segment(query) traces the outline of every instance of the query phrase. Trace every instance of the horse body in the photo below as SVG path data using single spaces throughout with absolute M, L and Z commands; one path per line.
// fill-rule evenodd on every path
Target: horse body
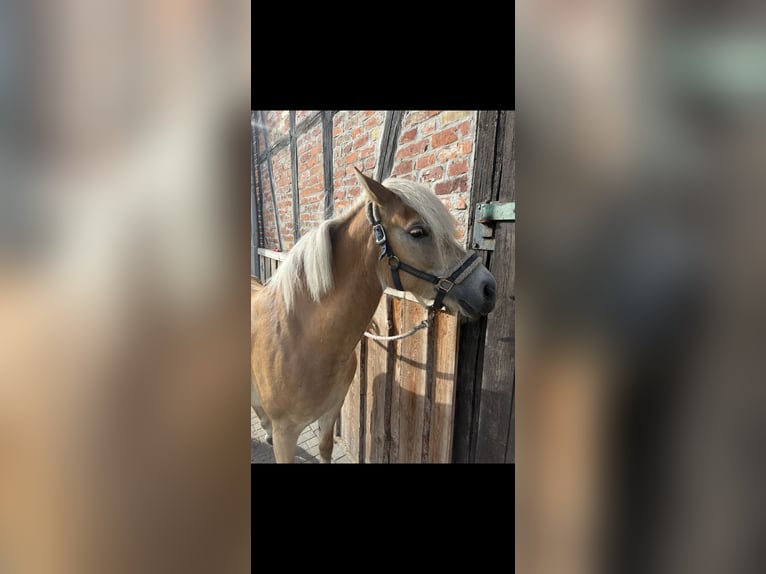
M 333 428 L 356 370 L 355 348 L 370 323 L 388 280 L 388 263 L 382 260 L 361 201 L 340 218 L 325 223 L 300 241 L 269 283 L 261 288 L 251 283 L 251 404 L 273 444 L 277 462 L 293 462 L 297 438 L 307 425 L 318 419 L 320 427 L 320 455 L 323 462 L 330 462 L 333 445 Z M 430 229 L 435 238 L 431 242 L 409 240 L 399 233 L 427 219 L 433 228 L 437 221 L 417 212 L 380 184 L 359 174 L 363 187 L 380 208 L 392 243 L 402 255 L 409 244 L 422 244 L 424 253 L 408 253 L 407 261 L 426 269 L 444 270 L 466 253 L 453 241 L 447 250 L 438 240 L 438 230 Z M 445 304 L 461 310 L 490 309 L 494 304 L 494 280 L 486 269 L 465 284 L 476 283 L 481 294 L 478 298 L 467 297 L 473 287 L 466 285 L 463 305 L 456 297 L 447 297 Z M 401 280 L 407 290 L 424 297 L 433 297 L 434 288 L 414 276 Z M 432 208 L 446 210 L 436 197 L 427 200 Z M 324 242 L 327 248 L 314 250 L 315 244 Z

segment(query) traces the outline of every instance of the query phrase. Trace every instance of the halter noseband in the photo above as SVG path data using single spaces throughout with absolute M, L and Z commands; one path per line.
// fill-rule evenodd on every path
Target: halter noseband
M 372 225 L 374 237 L 381 250 L 379 260 L 384 257 L 388 257 L 388 262 L 395 288 L 404 292 L 400 279 L 399 270 L 403 271 L 431 283 L 437 287 L 437 291 L 432 308 L 437 310 L 441 308 L 444 297 L 450 292 L 453 287 L 467 278 L 481 263 L 478 255 L 474 253 L 467 255 L 447 277 L 436 276 L 412 267 L 405 263 L 401 262 L 393 252 L 387 240 L 386 234 L 378 216 L 376 207 L 373 202 L 367 202 L 367 217 Z

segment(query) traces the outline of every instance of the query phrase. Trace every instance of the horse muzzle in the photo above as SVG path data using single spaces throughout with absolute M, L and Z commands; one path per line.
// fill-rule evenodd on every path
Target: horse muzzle
M 488 314 L 494 309 L 496 302 L 496 281 L 493 275 L 482 265 L 460 284 L 454 286 L 450 295 L 462 314 L 473 320 Z

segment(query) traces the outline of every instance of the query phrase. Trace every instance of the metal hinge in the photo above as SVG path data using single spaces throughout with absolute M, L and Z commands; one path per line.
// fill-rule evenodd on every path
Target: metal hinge
M 495 246 L 495 222 L 500 221 L 515 221 L 515 202 L 488 202 L 490 203 L 477 203 L 473 229 L 473 240 L 471 244 L 471 249 L 494 250 Z

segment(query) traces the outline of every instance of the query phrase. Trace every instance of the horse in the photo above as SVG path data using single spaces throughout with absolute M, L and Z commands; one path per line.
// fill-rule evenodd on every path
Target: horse
M 320 462 L 330 463 L 334 440 L 332 432 L 357 366 L 354 349 L 368 327 L 386 287 L 410 292 L 422 302 L 432 298 L 435 310 L 443 306 L 472 320 L 493 311 L 496 297 L 496 281 L 476 254 L 467 254 L 456 239 L 455 221 L 438 197 L 425 186 L 397 177 L 378 182 L 354 168 L 363 193 L 343 214 L 326 221 L 300 239 L 267 284 L 262 286 L 251 279 L 251 404 L 272 445 L 277 463 L 294 463 L 297 439 L 306 426 L 318 420 Z

